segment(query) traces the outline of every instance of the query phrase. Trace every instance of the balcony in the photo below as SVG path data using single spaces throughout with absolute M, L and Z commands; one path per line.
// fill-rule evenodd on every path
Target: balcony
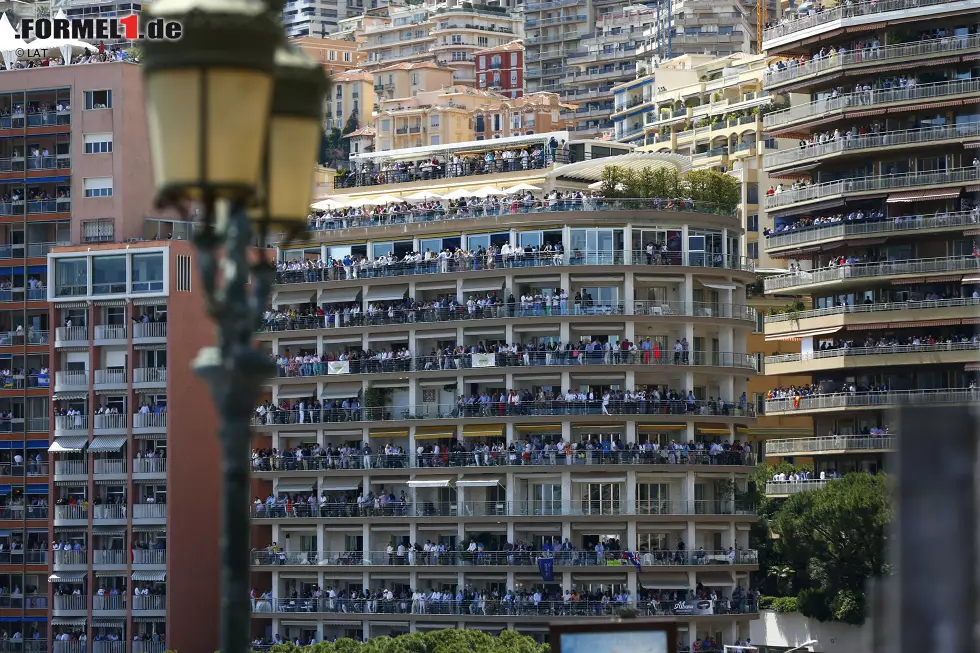
M 877 453 L 894 451 L 897 446 L 897 437 L 890 435 L 885 436 L 877 435 L 841 435 L 835 436 L 808 438 L 796 438 L 765 441 L 765 451 L 767 456 L 801 456 L 824 455 L 838 455 L 859 452 L 873 452 Z
M 764 155 L 764 167 L 768 170 L 776 169 L 798 163 L 808 163 L 820 159 L 845 153 L 887 149 L 896 149 L 919 144 L 934 144 L 944 141 L 960 142 L 967 139 L 980 137 L 980 123 L 967 123 L 959 125 L 940 126 L 858 135 L 851 137 L 843 136 L 835 140 L 804 147 L 789 148 Z
M 154 476 L 164 476 L 166 473 L 166 458 L 137 458 L 133 460 L 133 470 L 134 478 Z
M 103 344 L 116 344 L 127 341 L 127 329 L 125 325 L 98 325 L 94 327 L 94 337 L 96 345 Z
M 88 428 L 88 416 L 84 415 L 55 415 L 55 425 L 54 434 L 56 438 L 68 435 L 87 436 Z
M 162 642 L 153 642 L 133 641 L 132 653 L 165 653 L 166 649 L 166 645 Z
M 88 327 L 84 326 L 72 326 L 70 327 L 58 327 L 55 331 L 55 343 L 56 347 L 89 347 Z
M 767 481 L 765 492 L 768 497 L 784 497 L 797 493 L 811 491 L 823 488 L 830 482 L 829 480 L 813 479 L 800 481 Z
M 31 433 L 47 433 L 50 429 L 50 419 L 47 417 L 30 417 L 26 419 L 27 431 Z
M 132 608 L 134 613 L 157 612 L 165 612 L 166 608 L 166 597 L 158 595 L 150 595 L 142 596 L 133 596 Z
M 831 284 L 842 284 L 851 280 L 943 274 L 943 273 L 977 271 L 980 267 L 978 259 L 971 256 L 961 256 L 866 263 L 858 263 L 832 266 L 806 271 L 799 271 L 765 278 L 764 288 L 767 293 L 790 288 L 796 289 Z
M 86 568 L 88 563 L 88 555 L 86 551 L 82 550 L 57 550 L 53 552 L 54 554 L 54 563 L 55 569 L 61 568 L 78 567 Z
M 126 566 L 126 552 L 122 550 L 106 550 L 98 549 L 93 552 L 93 565 L 98 566 Z
M 95 521 L 109 521 L 114 522 L 119 521 L 126 522 L 126 506 L 121 504 L 96 504 L 92 506 L 93 512 L 93 517 Z
M 87 370 L 75 371 L 59 370 L 55 372 L 55 385 L 54 390 L 57 392 L 75 390 L 82 390 L 87 391 L 89 388 L 89 373 Z
M 94 385 L 97 390 L 125 390 L 127 387 L 127 370 L 118 368 L 112 369 L 103 369 L 95 370 L 95 380 Z M 96 428 L 99 428 L 97 424 Z
M 127 653 L 126 641 L 93 641 L 91 645 L 92 647 L 92 653 Z M 124 616 L 125 610 L 125 601 L 121 601 L 122 607 L 115 610 L 121 612 L 120 616 Z M 93 597 L 93 599 L 100 598 L 113 599 L 117 599 L 122 597 Z
M 930 103 L 954 99 L 962 100 L 964 96 L 980 93 L 980 78 L 974 78 L 919 84 L 902 88 L 880 89 L 842 94 L 835 98 L 828 97 L 778 111 L 770 112 L 764 116 L 764 126 L 767 131 L 786 129 L 792 125 L 818 119 L 817 124 L 822 124 L 844 116 L 850 111 L 860 110 L 864 112 L 869 108 L 883 107 L 881 105 L 908 104 L 910 109 L 926 109 Z
M 87 653 L 86 642 L 76 641 L 67 641 L 52 641 L 52 653 Z
M 92 597 L 93 603 L 93 612 L 126 612 L 126 595 L 104 595 L 102 596 L 96 595 Z M 112 644 L 126 644 L 123 642 L 104 642 Z M 125 653 L 125 646 L 123 646 L 119 653 Z
M 164 367 L 155 367 L 151 368 L 135 368 L 133 377 L 134 388 L 166 387 L 167 379 L 167 369 Z
M 805 354 L 797 353 L 765 357 L 766 373 L 775 375 L 786 374 L 802 374 L 819 371 L 886 366 L 949 364 L 963 365 L 974 362 L 980 349 L 980 344 L 969 342 L 930 344 L 843 348 L 812 351 Z
M 160 433 L 165 434 L 167 426 L 167 413 L 156 413 L 148 412 L 146 413 L 135 413 L 133 416 L 133 430 L 134 434 L 147 434 Z
M 138 519 L 142 522 L 152 522 L 161 521 L 165 522 L 166 518 L 166 504 L 154 504 L 135 504 L 133 507 L 133 519 L 135 524 Z
M 127 415 L 114 413 L 104 413 L 94 415 L 94 428 L 97 433 L 125 435 L 127 428 Z
M 819 394 L 801 397 L 798 402 L 792 397 L 767 400 L 765 404 L 765 414 L 770 415 L 830 412 L 849 409 L 870 410 L 881 410 L 906 405 L 940 404 L 945 405 L 972 404 L 980 400 L 980 391 L 976 388 L 951 388 L 876 392 L 837 393 Z
M 840 223 L 795 229 L 768 235 L 766 239 L 766 251 L 773 251 L 789 248 L 797 248 L 852 237 L 863 237 L 881 235 L 899 235 L 927 230 L 931 233 L 941 230 L 956 230 L 976 225 L 975 218 L 970 211 L 948 213 L 938 213 L 932 216 L 900 216 L 873 221 L 867 220 Z
M 53 615 L 66 615 L 69 613 L 82 613 L 82 617 L 87 613 L 88 607 L 88 597 L 81 595 L 55 595 L 53 605 Z
M 166 342 L 167 330 L 167 322 L 143 322 L 133 324 L 133 338 L 134 344 L 163 344 Z
M 166 550 L 146 549 L 133 549 L 133 565 L 151 565 L 162 566 L 166 565 Z
M 88 471 L 87 465 L 85 460 L 55 460 L 54 464 L 56 480 L 74 480 L 66 477 L 77 477 L 87 479 Z
M 127 472 L 126 464 L 126 460 L 122 459 L 106 458 L 96 458 L 94 461 L 94 475 L 121 475 L 125 476 Z
M 821 308 L 795 313 L 782 313 L 765 316 L 766 331 L 768 335 L 780 335 L 807 330 L 881 323 L 892 321 L 906 322 L 942 320 L 972 320 L 980 307 L 980 300 L 967 297 L 945 300 L 910 301 L 906 302 L 885 302 Z

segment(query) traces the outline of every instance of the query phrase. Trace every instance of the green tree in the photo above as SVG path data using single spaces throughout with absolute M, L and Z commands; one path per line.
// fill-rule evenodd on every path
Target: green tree
M 269 653 L 550 653 L 550 646 L 546 644 L 539 644 L 534 640 L 515 631 L 503 630 L 497 638 L 480 630 L 465 630 L 448 629 L 438 631 L 420 632 L 391 637 L 384 636 L 373 638 L 363 643 L 352 639 L 344 638 L 331 642 L 318 643 L 312 646 L 298 647 L 291 644 L 278 644 L 269 649 Z
M 779 536 L 773 552 L 790 568 L 797 571 L 795 578 L 801 588 L 797 596 L 800 611 L 805 615 L 824 621 L 838 621 L 861 625 L 866 617 L 865 587 L 868 580 L 889 573 L 886 557 L 887 532 L 892 516 L 885 476 L 853 472 L 817 490 L 797 493 L 786 499 L 771 520 L 770 526 Z
M 730 175 L 711 170 L 695 170 L 687 173 L 686 180 L 692 198 L 718 206 L 727 211 L 734 211 L 740 202 L 741 194 L 739 182 Z

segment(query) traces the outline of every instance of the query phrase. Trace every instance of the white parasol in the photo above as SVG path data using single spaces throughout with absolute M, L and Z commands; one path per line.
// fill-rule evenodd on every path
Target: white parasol
M 72 39 L 64 39 L 51 37 L 46 39 L 37 39 L 31 42 L 29 46 L 30 50 L 60 50 L 65 66 L 71 63 L 72 54 L 74 50 L 85 50 L 91 52 L 97 52 L 98 48 L 86 42 Z M 68 20 L 63 10 L 59 10 L 55 17 L 55 20 L 62 19 Z
M 411 201 L 420 201 L 439 200 L 443 199 L 441 195 L 428 191 L 421 191 L 419 192 L 408 196 L 404 199 Z
M 506 189 L 506 194 L 515 194 L 520 192 L 529 191 L 534 192 L 543 190 L 536 186 L 529 184 L 521 183 Z
M 339 208 L 346 206 L 346 204 L 342 202 L 336 201 L 332 199 L 325 199 L 317 202 L 311 205 L 312 208 L 318 210 L 327 210 Z
M 483 198 L 491 196 L 502 196 L 507 194 L 503 191 L 489 186 L 484 187 L 480 188 L 473 192 L 473 195 L 480 198 Z
M 402 199 L 389 194 L 383 194 L 383 195 L 372 198 L 369 203 L 373 205 L 382 205 L 386 204 L 399 203 L 403 201 Z
M 443 198 L 449 200 L 465 199 L 466 198 L 472 197 L 475 195 L 473 193 L 465 189 L 458 189 L 445 195 Z
M 4 12 L 0 17 L 0 53 L 2 56 L 4 64 L 7 70 L 11 70 L 18 60 L 17 51 L 22 51 L 28 45 L 18 35 Z

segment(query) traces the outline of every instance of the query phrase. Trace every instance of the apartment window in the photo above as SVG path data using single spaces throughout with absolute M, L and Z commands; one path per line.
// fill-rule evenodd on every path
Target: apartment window
M 343 87 L 339 85 L 338 85 L 336 89 L 336 96 L 335 96 L 338 100 L 343 98 Z
M 82 236 L 83 242 L 89 243 L 94 242 L 113 242 L 114 238 L 114 219 L 105 219 L 87 220 L 82 223 Z
M 746 193 L 746 199 L 745 201 L 749 204 L 758 204 L 759 200 L 759 195 L 758 182 L 748 182 L 746 185 L 747 188 Z
M 328 61 L 336 61 L 337 57 L 337 52 L 332 50 L 331 49 L 328 53 Z
M 440 115 L 436 114 L 435 114 L 430 117 L 430 126 L 433 127 L 439 127 L 440 125 Z
M 391 128 L 391 123 L 390 119 L 383 119 L 381 122 L 381 131 L 384 132 L 390 132 Z
M 491 68 L 500 68 L 502 65 L 502 57 L 499 55 L 493 55 L 491 59 Z
M 518 76 L 517 71 L 511 71 L 510 74 L 510 84 L 512 87 L 516 85 L 518 80 L 517 78 Z
M 488 45 L 488 38 L 486 37 L 478 37 L 477 42 L 478 40 L 478 46 L 483 47 L 487 47 Z
M 132 292 L 158 292 L 163 290 L 163 254 L 158 252 L 146 254 L 134 254 L 132 258 Z
M 113 135 L 110 133 L 99 133 L 95 134 L 84 134 L 84 150 L 86 154 L 101 153 L 111 153 L 113 149 Z
M 480 56 L 478 59 L 479 68 L 484 69 L 486 66 L 486 59 L 484 56 Z
M 462 35 L 454 34 L 455 35 L 451 35 L 451 44 L 462 44 L 463 42 Z
M 734 31 L 734 26 L 718 26 L 718 35 L 732 35 Z
M 418 73 L 412 73 L 411 79 L 411 83 L 413 86 L 417 86 L 419 84 L 420 78 Z
M 114 255 L 112 256 L 97 256 L 92 259 L 92 291 L 94 295 L 115 294 L 121 294 L 126 292 L 126 255 Z
M 760 310 L 755 313 L 756 322 L 755 326 L 754 333 L 764 333 L 764 319 L 765 313 Z M 764 358 L 763 356 L 759 358 Z
M 352 53 L 350 52 L 344 52 L 343 55 L 343 61 L 348 63 L 352 62 Z
M 513 68 L 514 67 L 518 66 L 518 54 L 516 53 L 511 53 L 510 58 L 510 64 Z
M 342 102 L 336 102 L 336 107 L 335 116 L 338 120 L 339 119 L 343 118 L 343 106 Z
M 87 260 L 84 256 L 80 258 L 66 258 L 56 259 L 55 268 L 55 280 L 56 296 L 78 296 L 87 294 L 87 285 L 88 275 Z
M 111 177 L 93 177 L 83 179 L 84 195 L 86 198 L 99 197 L 108 197 L 112 196 L 113 186 L 113 181 Z
M 749 215 L 747 221 L 747 230 L 750 232 L 758 232 L 758 214 Z
M 190 255 L 177 255 L 176 261 L 175 290 L 179 292 L 187 292 L 191 291 L 191 282 L 192 278 L 191 259 Z
M 486 74 L 484 73 L 480 73 L 478 77 L 478 87 L 482 88 L 486 86 Z
M 436 135 L 432 135 L 430 138 L 430 145 L 439 145 L 440 143 L 440 136 Z
M 85 110 L 104 109 L 112 108 L 112 94 L 111 90 L 93 90 L 84 92 L 85 104 Z
M 747 249 L 748 257 L 752 259 L 759 259 L 759 242 L 748 242 L 747 245 Z

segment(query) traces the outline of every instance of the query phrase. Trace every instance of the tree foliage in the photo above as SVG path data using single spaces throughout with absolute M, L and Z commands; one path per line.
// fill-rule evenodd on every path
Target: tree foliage
M 741 196 L 740 184 L 734 177 L 712 170 L 701 170 L 691 171 L 682 177 L 674 168 L 645 168 L 638 171 L 613 165 L 604 167 L 601 178 L 603 196 L 611 198 L 642 198 L 687 199 L 710 203 L 731 211 L 738 206 Z
M 550 653 L 550 647 L 546 644 L 539 644 L 531 638 L 512 631 L 505 630 L 495 637 L 483 631 L 447 629 L 438 631 L 412 633 L 393 637 L 381 636 L 362 642 L 345 638 L 303 647 L 298 647 L 292 644 L 278 644 L 269 649 L 269 653 Z
M 347 161 L 349 154 L 349 141 L 345 140 L 340 129 L 334 127 L 324 132 L 321 142 L 320 164 L 330 167 L 334 167 L 339 163 L 343 163 Z
M 800 613 L 823 621 L 839 621 L 852 624 L 863 624 L 867 611 L 865 591 L 868 580 L 888 573 L 887 556 L 887 532 L 892 515 L 885 476 L 853 472 L 817 490 L 796 493 L 790 496 L 768 520 L 769 527 L 779 537 L 771 542 L 769 569 L 782 570 L 772 575 L 780 593 L 795 592 Z

